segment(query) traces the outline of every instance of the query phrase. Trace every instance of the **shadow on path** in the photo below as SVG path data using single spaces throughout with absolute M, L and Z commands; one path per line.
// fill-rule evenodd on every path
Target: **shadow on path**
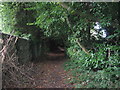
M 73 86 L 70 84 L 66 84 L 67 78 L 69 78 L 69 77 L 66 71 L 64 71 L 63 65 L 67 60 L 65 57 L 64 53 L 62 52 L 57 53 L 53 52 L 49 52 L 51 53 L 47 53 L 47 55 L 46 55 L 44 60 L 40 62 L 36 63 L 35 62 L 33 67 L 35 72 L 34 74 L 35 82 L 35 87 L 38 88 L 70 88 Z

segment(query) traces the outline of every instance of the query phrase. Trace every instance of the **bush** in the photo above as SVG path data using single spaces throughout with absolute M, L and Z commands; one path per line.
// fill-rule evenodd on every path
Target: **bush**
M 77 45 L 75 41 L 77 39 L 73 37 L 71 37 L 70 40 L 70 46 L 67 50 L 67 54 L 68 54 L 71 60 L 70 61 L 65 63 L 65 70 L 70 71 L 73 77 L 70 81 L 69 83 L 74 83 L 75 87 L 78 88 L 118 88 L 120 85 L 119 81 L 120 79 L 120 67 L 119 69 L 120 63 L 119 59 L 120 57 L 120 47 L 117 45 L 111 45 L 106 43 L 97 44 L 97 43 L 93 46 L 96 48 L 89 50 L 91 55 L 88 55 L 83 51 L 80 49 L 79 45 Z

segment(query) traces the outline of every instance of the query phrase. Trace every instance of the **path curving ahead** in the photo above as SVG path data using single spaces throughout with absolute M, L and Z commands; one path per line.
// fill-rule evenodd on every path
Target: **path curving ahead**
M 34 68 L 35 70 L 33 71 L 37 72 L 39 72 L 34 75 L 35 81 L 35 88 L 71 88 L 72 86 L 71 84 L 67 84 L 66 82 L 69 77 L 66 71 L 64 71 L 63 67 L 63 63 L 67 61 L 67 59 L 65 59 L 64 54 L 65 53 L 48 53 L 45 60 L 39 62 L 34 64 Z

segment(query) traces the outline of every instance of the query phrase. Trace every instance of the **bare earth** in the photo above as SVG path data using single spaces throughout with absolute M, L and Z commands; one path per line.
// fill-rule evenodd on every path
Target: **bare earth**
M 37 88 L 72 88 L 72 85 L 71 84 L 67 84 L 66 82 L 69 77 L 66 71 L 64 71 L 63 67 L 63 63 L 68 60 L 66 58 L 65 60 L 64 53 L 48 53 L 45 59 L 41 61 L 34 63 L 33 66 L 32 70 L 34 70 L 33 75 L 32 75 L 34 79 L 34 84 L 33 82 L 32 87 Z

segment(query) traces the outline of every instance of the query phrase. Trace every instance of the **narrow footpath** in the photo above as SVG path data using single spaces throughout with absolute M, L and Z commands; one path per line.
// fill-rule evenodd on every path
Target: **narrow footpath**
M 35 82 L 34 84 L 35 86 L 33 87 L 38 88 L 72 88 L 72 86 L 73 85 L 69 84 L 66 83 L 68 78 L 69 78 L 69 77 L 66 71 L 64 71 L 63 65 L 67 60 L 64 55 L 64 53 L 48 53 L 45 59 L 46 60 L 43 60 L 39 62 L 37 62 L 33 64 L 34 66 L 33 65 L 34 72 L 33 74 Z

